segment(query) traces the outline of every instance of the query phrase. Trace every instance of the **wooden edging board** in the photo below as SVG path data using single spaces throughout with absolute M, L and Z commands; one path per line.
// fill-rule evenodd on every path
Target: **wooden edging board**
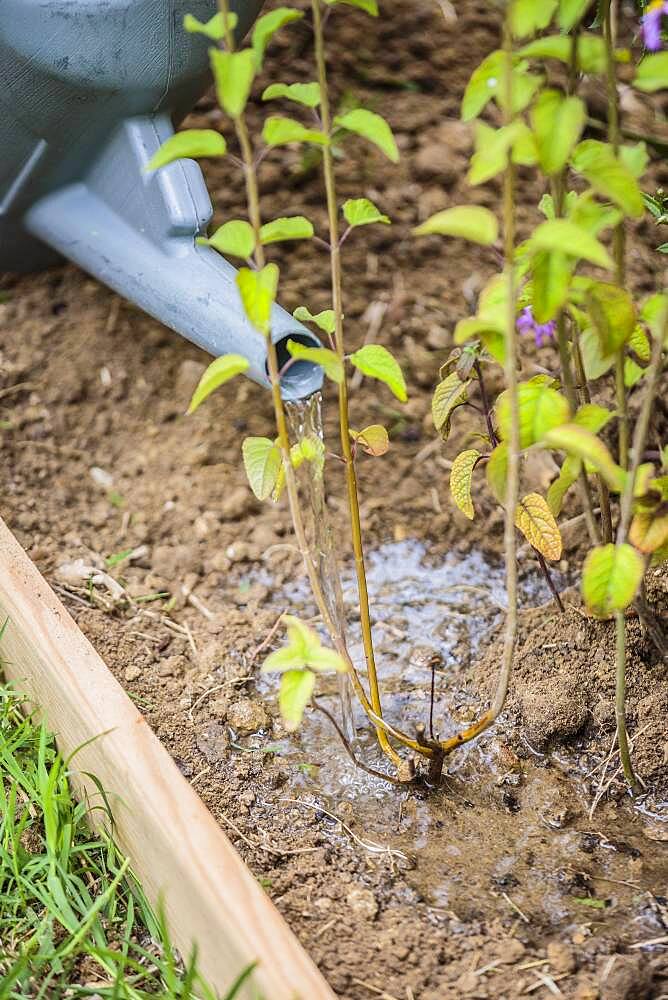
M 5 677 L 39 709 L 65 758 L 79 748 L 71 764 L 76 791 L 91 806 L 100 805 L 99 790 L 84 773 L 94 774 L 105 789 L 115 820 L 114 836 L 153 905 L 163 904 L 173 939 L 185 957 L 197 943 L 200 973 L 223 995 L 239 972 L 254 960 L 259 966 L 241 997 L 254 1000 L 259 992 L 265 1000 L 334 1000 L 334 994 L 193 789 L 188 784 L 160 742 L 4 523 L 0 519 L 0 622 L 7 620 L 0 651 Z M 100 824 L 103 811 L 95 808 L 90 814 L 92 822 Z

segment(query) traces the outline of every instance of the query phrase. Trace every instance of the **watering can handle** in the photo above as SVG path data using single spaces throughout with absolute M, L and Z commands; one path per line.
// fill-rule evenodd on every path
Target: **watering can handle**
M 39 200 L 26 214 L 27 230 L 160 321 L 213 355 L 240 353 L 249 359 L 248 377 L 267 386 L 266 339 L 248 322 L 238 293 L 235 268 L 209 247 L 195 244 L 196 236 L 205 234 L 212 215 L 212 207 L 199 166 L 192 160 L 177 161 L 151 174 L 145 170 L 153 154 L 174 131 L 168 114 L 130 118 L 120 124 L 83 179 L 65 186 Z M 286 399 L 304 398 L 322 385 L 322 369 L 307 362 L 292 364 L 283 381 L 283 394 Z M 320 346 L 316 337 L 277 305 L 272 312 L 272 337 L 279 347 L 279 355 L 285 356 L 285 343 L 291 338 L 312 346 Z

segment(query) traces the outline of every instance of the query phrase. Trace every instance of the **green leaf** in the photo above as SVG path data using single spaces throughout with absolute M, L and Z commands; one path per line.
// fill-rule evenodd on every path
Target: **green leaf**
M 262 672 L 277 672 L 289 669 L 308 669 L 325 672 L 346 672 L 348 668 L 340 655 L 335 651 L 323 646 L 317 633 L 293 615 L 283 614 L 282 621 L 287 626 L 288 642 L 287 646 L 269 655 L 262 666 Z
M 544 30 L 549 24 L 557 7 L 557 0 L 512 0 L 510 11 L 510 24 L 513 35 L 517 38 L 522 38 L 534 34 L 538 31 Z
M 668 543 L 668 510 L 664 504 L 655 511 L 649 512 L 640 512 L 635 514 L 629 530 L 629 540 L 637 549 L 646 554 L 654 553 Z
M 614 355 L 603 356 L 600 340 L 594 328 L 588 328 L 579 336 L 579 346 L 585 373 L 588 381 L 594 381 L 610 370 L 614 363 Z
M 610 269 L 614 267 L 613 262 L 605 247 L 585 229 L 566 219 L 546 220 L 538 226 L 531 237 L 529 243 L 531 249 L 564 252 L 573 257 L 586 260 L 601 267 Z
M 622 163 L 636 179 L 641 178 L 645 171 L 649 162 L 649 156 L 645 142 L 641 141 L 632 146 L 621 146 L 619 150 L 619 158 Z
M 249 362 L 245 357 L 235 354 L 230 354 L 216 358 L 207 368 L 200 380 L 194 392 L 187 410 L 187 414 L 192 414 L 207 397 L 217 388 L 235 376 L 248 370 Z
M 387 215 L 382 214 L 376 206 L 368 198 L 359 198 L 357 199 L 349 199 L 343 205 L 343 211 L 344 217 L 351 227 L 357 227 L 369 224 L 376 223 L 391 224 L 391 221 Z
M 249 483 L 253 492 L 258 499 L 262 501 L 269 497 L 276 484 L 278 478 L 282 460 L 280 448 L 270 439 L 262 437 L 248 437 L 243 441 L 242 448 L 243 461 Z
M 546 36 L 531 42 L 519 49 L 518 55 L 527 58 L 540 60 L 547 59 L 555 59 L 568 64 L 571 58 L 571 38 L 566 35 L 561 34 Z M 606 66 L 606 56 L 605 43 L 602 36 L 583 32 L 578 35 L 578 69 L 583 73 L 600 74 L 604 73 Z M 622 58 L 618 53 L 617 58 Z
M 183 27 L 187 32 L 203 34 L 210 39 L 214 41 L 222 41 L 225 37 L 225 22 L 223 12 L 218 12 L 206 22 L 201 22 L 197 18 L 190 14 L 185 15 L 183 21 Z M 236 14 L 230 12 L 228 15 L 228 27 L 231 32 L 237 27 L 238 19 Z
M 568 256 L 560 250 L 550 251 L 541 251 L 535 254 L 532 261 L 532 309 L 535 320 L 539 323 L 545 323 L 553 319 L 565 303 L 568 297 L 569 287 L 575 264 L 574 258 Z
M 606 143 L 595 140 L 585 140 L 576 147 L 571 160 L 573 169 L 584 177 L 597 193 L 617 204 L 627 216 L 638 218 L 644 213 L 644 204 L 641 191 L 633 174 L 615 155 L 613 149 Z
M 496 216 L 486 207 L 472 206 L 458 206 L 438 212 L 413 230 L 414 235 L 420 236 L 434 234 L 464 238 L 482 245 L 492 245 L 498 238 L 498 224 Z
M 437 386 L 432 399 L 431 409 L 434 426 L 445 440 L 449 436 L 452 414 L 456 408 L 467 402 L 468 398 L 468 389 L 472 382 L 471 378 L 461 381 L 457 372 L 453 371 L 446 376 Z
M 632 603 L 644 575 L 644 559 L 630 544 L 615 545 L 611 543 L 592 549 L 588 554 L 583 567 L 582 589 L 585 602 L 590 611 L 597 616 L 606 617 L 616 611 L 622 611 Z
M 281 98 L 285 98 L 292 101 L 311 108 L 316 108 L 320 103 L 321 99 L 320 86 L 316 81 L 309 83 L 295 83 L 291 84 L 277 83 L 271 85 L 266 88 L 262 95 L 262 100 L 264 101 Z
M 244 110 L 248 99 L 255 75 L 255 61 L 253 51 L 249 49 L 243 49 L 237 52 L 222 51 L 213 47 L 210 51 L 210 59 L 216 90 L 217 98 L 220 104 L 229 115 L 234 118 L 239 117 Z
M 279 708 L 286 730 L 291 733 L 298 728 L 302 721 L 304 712 L 312 697 L 315 685 L 315 675 L 309 670 L 288 670 L 282 674 L 279 692 Z
M 596 236 L 605 229 L 617 225 L 623 217 L 620 211 L 608 204 L 604 205 L 596 200 L 593 191 L 589 190 L 578 196 L 573 192 L 568 192 L 572 196 L 567 206 L 567 216 L 574 223 L 588 230 L 592 235 Z
M 519 428 L 520 432 L 520 448 L 524 449 L 542 440 L 548 431 L 568 421 L 570 414 L 568 400 L 539 377 L 518 385 Z M 511 413 L 507 390 L 497 398 L 496 409 L 500 437 L 504 440 L 510 439 L 511 421 Z
M 559 529 L 552 513 L 545 499 L 539 493 L 530 493 L 518 501 L 515 521 L 516 527 L 520 530 L 532 547 L 547 559 L 553 561 L 560 560 L 562 553 L 562 541 Z
M 272 221 L 263 225 L 260 230 L 260 242 L 264 245 L 276 242 L 313 238 L 314 233 L 313 224 L 303 216 L 294 217 L 283 217 Z
M 302 18 L 303 12 L 286 7 L 278 7 L 257 19 L 252 34 L 252 49 L 255 67 L 259 70 L 262 66 L 265 50 L 273 34 L 286 24 Z
M 473 471 L 478 460 L 481 456 L 480 452 L 474 449 L 469 449 L 458 454 L 453 461 L 449 479 L 450 493 L 456 505 L 468 519 L 473 520 L 474 516 L 474 508 L 471 495 L 472 477 Z
M 231 220 L 219 227 L 211 238 L 199 237 L 196 242 L 211 246 L 222 254 L 227 254 L 247 259 L 252 255 L 255 248 L 255 235 L 252 227 L 248 222 L 241 220 Z
M 379 13 L 377 0 L 324 0 L 325 3 L 332 6 L 343 4 L 357 8 L 375 17 Z
M 565 32 L 569 32 L 582 18 L 591 4 L 591 0 L 559 0 L 559 8 L 557 22 L 560 29 Z
M 495 130 L 482 121 L 476 123 L 475 144 L 475 151 L 470 162 L 470 169 L 467 177 L 468 183 L 474 186 L 486 182 L 506 168 L 510 154 L 515 144 L 519 141 L 526 130 L 526 126 L 519 119 L 501 128 Z
M 543 443 L 549 447 L 564 451 L 590 464 L 595 470 L 599 472 L 613 491 L 619 492 L 623 490 L 626 478 L 626 473 L 614 461 L 606 446 L 592 433 L 584 428 L 573 423 L 568 423 L 552 429 L 545 433 Z
M 309 347 L 289 339 L 287 346 L 288 350 L 292 358 L 307 360 L 321 366 L 328 377 L 337 384 L 342 384 L 344 377 L 344 370 L 343 363 L 337 354 L 330 349 L 319 347 Z
M 561 510 L 564 498 L 566 494 L 571 487 L 577 480 L 580 474 L 582 463 L 580 459 L 572 455 L 566 455 L 558 476 L 551 484 L 548 489 L 546 498 L 548 506 L 554 516 L 557 517 Z
M 624 359 L 623 380 L 626 388 L 632 388 L 645 374 L 646 369 L 644 369 L 637 364 L 633 359 L 627 357 Z
M 407 393 L 403 373 L 398 363 L 389 351 L 381 345 L 365 345 L 350 356 L 350 362 L 365 375 L 379 380 L 386 384 L 395 396 L 402 402 L 407 402 Z
M 334 123 L 338 126 L 363 137 L 378 147 L 393 163 L 397 163 L 399 159 L 399 152 L 390 127 L 383 117 L 365 109 L 358 108 L 336 117 Z
M 627 342 L 628 348 L 635 353 L 638 358 L 642 361 L 648 362 L 650 359 L 651 352 L 648 338 L 643 328 L 637 323 Z
M 271 309 L 276 297 L 279 273 L 279 268 L 275 264 L 269 263 L 260 271 L 255 271 L 248 268 L 241 268 L 237 275 L 237 283 L 246 315 L 254 326 L 265 335 L 269 334 Z
M 578 141 L 586 122 L 587 114 L 584 103 L 578 97 L 566 97 L 559 91 L 552 89 L 545 89 L 539 95 L 531 110 L 531 122 L 536 141 L 540 165 L 546 174 L 553 175 L 560 172 L 565 166 L 573 149 Z
M 350 430 L 350 435 L 362 448 L 366 453 L 374 457 L 380 457 L 388 451 L 390 446 L 388 434 L 386 428 L 378 424 L 366 426 L 361 432 Z
M 606 357 L 619 351 L 632 335 L 636 325 L 636 313 L 632 298 L 626 290 L 612 283 L 593 282 L 587 292 L 585 298 L 588 312 L 594 329 L 599 339 L 602 355 Z
M 176 133 L 165 140 L 153 156 L 145 169 L 149 171 L 153 171 L 174 161 L 185 158 L 192 158 L 217 157 L 225 155 L 227 148 L 225 139 L 219 132 L 209 129 L 190 129 Z
M 499 80 L 504 69 L 505 54 L 501 51 L 497 50 L 486 57 L 474 71 L 467 85 L 462 102 L 461 111 L 461 117 L 463 121 L 469 121 L 477 117 L 487 104 L 496 94 Z
M 304 306 L 300 306 L 293 313 L 294 318 L 301 322 L 312 322 L 326 333 L 332 335 L 335 331 L 336 325 L 335 314 L 333 310 L 324 310 L 317 314 L 311 314 L 309 310 Z
M 645 56 L 639 64 L 633 84 L 639 90 L 650 93 L 668 87 L 668 51 L 664 51 Z
M 296 120 L 279 116 L 270 116 L 265 122 L 262 133 L 263 140 L 270 147 L 298 142 L 304 142 L 316 145 L 329 145 L 329 139 L 323 132 L 307 128 Z
M 655 293 L 644 302 L 641 311 L 641 319 L 647 324 L 653 337 L 658 338 L 665 335 L 666 318 L 666 314 L 668 310 L 668 295 L 664 293 Z M 663 345 L 668 347 L 668 342 Z
M 581 406 L 575 415 L 573 423 L 584 428 L 594 434 L 598 434 L 607 424 L 615 414 L 604 407 L 597 404 L 589 403 Z
M 507 442 L 501 442 L 492 452 L 486 465 L 485 471 L 488 484 L 498 503 L 503 506 L 506 502 L 507 484 L 508 456 L 508 446 Z

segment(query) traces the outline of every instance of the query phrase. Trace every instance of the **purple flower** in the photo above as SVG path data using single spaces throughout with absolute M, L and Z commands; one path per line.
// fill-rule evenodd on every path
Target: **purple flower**
M 646 8 L 646 12 L 641 19 L 642 31 L 644 43 L 648 50 L 654 52 L 661 49 L 661 24 L 663 15 L 668 15 L 668 0 L 655 0 Z
M 519 333 L 524 334 L 533 333 L 537 347 L 542 347 L 547 340 L 555 334 L 556 330 L 556 324 L 554 320 L 543 324 L 537 323 L 533 316 L 532 310 L 529 305 L 523 309 L 516 322 L 516 327 Z

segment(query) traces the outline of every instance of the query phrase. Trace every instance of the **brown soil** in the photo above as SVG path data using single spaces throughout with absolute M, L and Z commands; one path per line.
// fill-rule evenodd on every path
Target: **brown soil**
M 638 942 L 667 936 L 668 674 L 634 620 L 629 621 L 629 719 L 638 767 L 649 791 L 634 810 L 611 766 L 601 769 L 615 730 L 612 625 L 584 617 L 571 590 L 565 617 L 549 603 L 523 613 L 513 690 L 504 724 L 451 762 L 448 778 L 437 794 L 395 789 L 354 772 L 325 722 L 310 716 L 300 736 L 287 740 L 277 717 L 273 686 L 257 685 L 261 645 L 282 609 L 308 605 L 292 583 L 300 573 L 284 507 L 261 507 L 248 491 L 239 459 L 240 438 L 270 432 L 272 411 L 266 393 L 238 381 L 186 421 L 181 415 L 206 360 L 202 354 L 70 266 L 43 274 L 1 279 L 8 299 L 0 308 L 4 472 L 1 508 L 10 525 L 147 717 L 336 990 L 345 1000 L 549 997 L 558 987 L 566 997 L 630 1000 L 664 995 L 668 989 L 668 953 L 664 947 L 633 948 Z M 495 264 L 490 252 L 410 237 L 410 226 L 440 208 L 466 200 L 497 206 L 498 186 L 467 190 L 463 176 L 472 136 L 456 117 L 464 83 L 476 63 L 496 45 L 497 31 L 486 4 L 462 1 L 454 24 L 430 0 L 392 1 L 390 17 L 372 26 L 353 10 L 331 20 L 333 83 L 341 101 L 350 89 L 391 120 L 403 153 L 395 169 L 355 141 L 339 167 L 341 196 L 370 196 L 395 220 L 393 228 L 370 227 L 346 243 L 346 312 L 351 345 L 362 343 L 370 323 L 369 304 L 386 309 L 378 338 L 396 351 L 408 376 L 411 402 L 401 408 L 384 392 L 357 392 L 353 402 L 353 422 L 385 421 L 393 434 L 390 460 L 361 463 L 364 526 L 371 546 L 419 538 L 437 567 L 452 553 L 482 552 L 497 575 L 502 515 L 482 490 L 472 525 L 453 509 L 447 494 L 447 462 L 475 428 L 468 415 L 456 420 L 456 441 L 432 448 L 429 395 L 450 343 L 450 330 Z M 438 672 L 437 718 L 451 727 L 469 717 L 487 694 L 499 657 L 496 610 L 489 598 L 483 606 L 463 602 L 444 609 L 451 659 Z M 425 712 L 428 673 L 420 666 L 441 643 L 442 629 L 412 644 L 402 639 L 413 609 L 391 604 L 380 645 L 386 664 L 389 714 L 399 722 Z M 323 229 L 321 182 L 292 150 L 268 157 L 261 175 L 266 215 L 303 212 Z M 99 566 L 105 556 L 143 546 L 135 557 L 112 570 L 133 598 L 167 592 L 170 598 L 139 604 L 140 612 L 110 606 L 104 591 L 65 588 L 57 568 L 79 557 Z M 327 270 L 310 248 L 298 246 L 281 256 L 283 304 L 329 307 Z M 630 240 L 629 279 L 638 293 L 655 290 L 663 267 L 653 226 L 642 221 Z M 308 31 L 300 26 L 280 37 L 267 66 L 267 79 L 310 78 Z M 229 167 L 206 170 L 220 218 L 244 214 L 241 181 Z M 656 131 L 664 118 L 659 101 L 627 108 L 634 127 Z M 576 574 L 584 539 L 578 527 L 568 533 L 561 574 Z M 331 473 L 329 506 L 336 526 L 343 523 L 343 491 L 337 467 Z M 557 368 L 556 351 L 525 347 L 524 364 Z M 665 575 L 653 574 L 648 588 L 657 613 L 666 615 Z M 192 121 L 217 124 L 220 113 L 205 99 Z M 528 174 L 520 179 L 527 207 L 541 194 Z M 536 466 L 527 472 L 538 485 L 551 470 Z M 375 752 L 361 731 L 361 751 L 373 762 Z M 533 216 L 522 204 L 518 213 L 520 231 Z M 535 570 L 524 561 L 522 573 L 534 588 Z M 656 183 L 668 181 L 664 165 L 655 164 Z M 259 103 L 250 110 L 255 127 L 265 110 Z M 186 599 L 191 589 L 210 617 Z M 336 417 L 330 404 L 325 423 L 333 431 Z M 398 673 L 404 654 L 414 671 Z M 455 581 L 470 580 L 464 562 Z M 167 609 L 178 631 L 160 618 Z

